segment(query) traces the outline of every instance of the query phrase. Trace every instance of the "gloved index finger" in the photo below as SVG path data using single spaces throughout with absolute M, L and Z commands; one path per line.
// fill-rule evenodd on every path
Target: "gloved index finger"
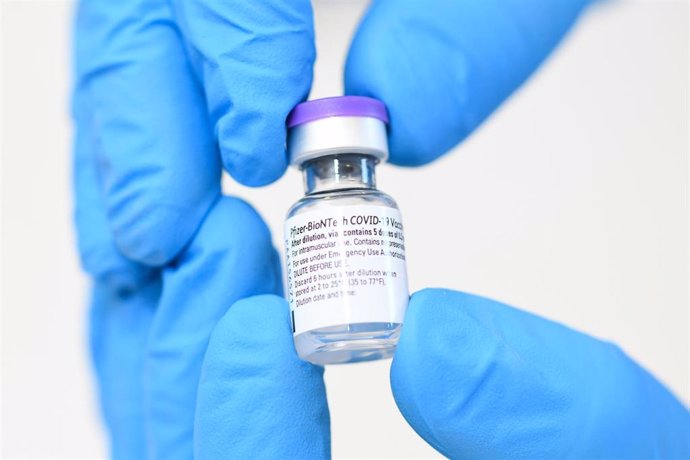
M 181 29 L 197 73 L 203 82 L 209 110 L 225 168 L 237 180 L 246 185 L 263 185 L 274 181 L 283 174 L 287 165 L 285 147 L 285 119 L 292 108 L 307 97 L 312 81 L 312 68 L 315 57 L 312 11 L 310 0 L 265 0 L 260 2 L 201 0 L 173 0 L 177 21 Z
M 445 1 L 379 0 L 373 2 L 357 32 L 350 49 L 345 72 L 346 94 L 372 96 L 386 102 L 391 117 L 390 144 L 390 161 L 396 164 L 414 166 L 427 163 L 447 152 L 473 132 L 539 65 L 567 31 L 590 0 L 467 0 Z
M 83 119 L 77 119 L 78 128 L 97 132 L 100 144 L 97 160 L 109 227 L 120 251 L 129 258 L 150 265 L 161 265 L 171 260 L 189 241 L 220 192 L 220 164 L 205 106 L 204 96 L 193 75 L 167 0 L 92 0 L 79 3 L 75 28 L 76 95 L 74 109 L 91 113 L 90 125 L 83 126 Z

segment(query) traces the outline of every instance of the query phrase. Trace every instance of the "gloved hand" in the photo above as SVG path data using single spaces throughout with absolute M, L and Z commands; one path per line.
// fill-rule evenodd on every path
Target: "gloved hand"
M 237 299 L 257 294 L 282 292 L 279 262 L 266 226 L 253 208 L 237 199 L 220 196 L 221 163 L 241 182 L 257 185 L 277 178 L 285 170 L 285 117 L 291 108 L 306 97 L 310 86 L 314 50 L 311 11 L 309 1 L 179 0 L 85 0 L 79 4 L 75 32 L 76 83 L 73 108 L 77 129 L 75 151 L 76 216 L 82 264 L 95 280 L 91 317 L 91 344 L 103 411 L 110 432 L 113 458 L 189 458 L 193 457 L 195 408 L 203 358 L 213 327 Z M 319 370 L 297 362 L 290 372 L 298 382 L 316 378 L 312 392 L 324 392 Z M 282 432 L 299 440 L 298 425 L 285 413 L 275 419 L 283 421 Z M 315 420 L 327 419 L 326 404 L 314 404 Z M 299 391 L 283 396 L 285 404 L 298 400 Z M 236 438 L 233 448 L 242 452 L 242 438 Z M 232 414 L 240 420 L 248 414 Z
M 690 414 L 666 389 L 616 347 L 550 321 L 485 298 L 447 290 L 429 289 L 413 294 L 391 370 L 391 383 L 396 403 L 411 426 L 440 453 L 451 458 L 687 458 L 690 453 Z M 209 344 L 199 387 L 196 430 L 197 452 L 202 458 L 313 458 L 328 454 L 329 426 L 320 370 L 315 366 L 299 361 L 293 346 L 287 303 L 277 296 L 257 296 L 237 302 L 217 325 Z
M 686 409 L 655 380 L 614 347 L 555 324 L 486 299 L 448 291 L 427 290 L 413 295 L 391 371 L 391 383 L 396 401 L 405 418 L 422 437 L 444 455 L 455 458 L 615 457 L 688 457 L 690 453 L 690 418 Z M 345 73 L 346 93 L 374 97 L 386 102 L 390 115 L 390 162 L 402 165 L 419 165 L 433 160 L 460 142 L 494 111 L 534 70 L 551 51 L 589 1 L 585 0 L 511 0 L 418 2 L 414 1 L 374 0 L 358 30 L 350 50 Z
M 327 415 L 319 369 L 292 360 L 280 375 L 295 374 L 294 389 L 276 400 L 273 374 L 241 366 L 227 377 L 239 390 L 230 399 L 205 397 L 200 389 L 198 403 L 212 401 L 242 410 L 232 414 L 233 428 L 220 444 L 211 441 L 214 426 L 199 417 L 212 411 L 200 410 L 196 430 L 194 414 L 199 387 L 202 362 L 213 329 L 235 300 L 255 294 L 280 292 L 279 269 L 266 226 L 248 205 L 236 199 L 219 197 L 221 163 L 238 181 L 251 185 L 265 184 L 279 177 L 286 167 L 284 122 L 288 111 L 308 94 L 314 57 L 312 18 L 309 1 L 126 0 L 115 2 L 93 0 L 81 2 L 76 23 L 76 86 L 73 111 L 77 126 L 75 153 L 76 214 L 82 263 L 96 281 L 92 306 L 92 347 L 105 416 L 111 433 L 114 457 L 139 459 L 147 453 L 160 457 L 191 457 L 195 435 L 200 452 L 216 452 L 210 446 L 227 444 L 232 452 L 248 452 L 255 434 L 279 420 L 284 438 L 264 439 L 264 453 L 278 453 L 281 439 L 288 453 L 295 446 L 310 446 L 307 454 L 328 454 Z M 441 2 L 421 8 L 418 2 L 379 1 L 373 4 L 353 44 L 346 72 L 347 92 L 379 96 L 389 105 L 392 119 L 391 158 L 395 163 L 412 165 L 429 161 L 463 138 L 528 76 L 577 16 L 583 2 L 536 0 L 529 2 Z M 253 359 L 269 370 L 287 350 L 284 339 L 280 345 L 262 347 Z M 249 417 L 247 407 L 258 398 L 274 411 L 273 419 Z M 204 375 L 231 368 L 210 359 Z M 241 325 L 223 320 L 231 332 L 241 334 Z M 311 405 L 304 402 L 305 393 L 314 398 Z M 313 441 L 304 433 L 313 433 L 321 442 Z

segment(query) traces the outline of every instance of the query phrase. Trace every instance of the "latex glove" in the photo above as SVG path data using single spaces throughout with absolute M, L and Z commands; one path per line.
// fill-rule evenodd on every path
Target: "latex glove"
M 285 116 L 308 93 L 314 56 L 311 11 L 309 1 L 244 1 L 92 0 L 79 3 L 75 32 L 76 87 L 73 106 L 77 130 L 75 152 L 76 217 L 82 263 L 94 279 L 90 342 L 114 458 L 189 458 L 193 456 L 195 412 L 202 362 L 213 329 L 234 302 L 250 295 L 281 292 L 280 265 L 267 228 L 252 207 L 239 200 L 220 196 L 221 163 L 244 183 L 261 184 L 278 177 L 285 170 Z M 300 400 L 299 391 L 281 396 L 285 411 L 274 418 L 284 422 L 283 432 L 302 444 L 296 421 L 305 418 L 291 406 L 311 407 Z M 283 369 L 324 398 L 320 370 L 295 361 Z M 247 391 L 268 402 L 277 398 L 271 381 L 262 387 L 253 376 L 238 374 L 229 383 L 252 382 Z M 265 364 L 277 350 L 266 347 L 264 357 L 255 354 L 252 359 Z M 234 451 L 241 452 L 248 436 L 233 437 Z M 313 411 L 327 420 L 326 403 L 314 403 Z M 264 439 L 266 452 L 289 447 Z M 315 452 L 328 448 L 328 442 L 312 443 Z M 239 421 L 248 415 L 233 414 Z
M 690 413 L 664 387 L 613 344 L 598 340 L 547 320 L 488 299 L 448 290 L 428 289 L 412 295 L 391 370 L 391 383 L 397 406 L 416 432 L 446 457 L 457 458 L 687 458 L 690 454 Z

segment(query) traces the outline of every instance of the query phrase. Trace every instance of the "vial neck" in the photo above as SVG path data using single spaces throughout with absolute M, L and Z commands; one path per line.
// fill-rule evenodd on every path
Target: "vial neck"
M 305 163 L 302 168 L 306 195 L 310 194 L 351 189 L 375 189 L 375 166 L 377 161 L 374 157 L 364 154 L 335 154 L 314 159 Z

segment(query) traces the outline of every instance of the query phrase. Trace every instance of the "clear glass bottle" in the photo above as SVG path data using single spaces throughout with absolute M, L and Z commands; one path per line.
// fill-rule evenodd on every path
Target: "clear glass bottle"
M 376 189 L 375 166 L 386 159 L 388 154 L 386 132 L 387 114 L 382 103 L 374 99 L 350 96 L 312 101 L 298 105 L 288 119 L 288 147 L 291 163 L 302 169 L 306 194 L 288 212 L 285 231 L 288 290 L 296 349 L 301 358 L 319 365 L 364 361 L 390 357 L 395 350 L 408 300 L 408 293 L 403 229 L 397 205 L 391 197 Z

